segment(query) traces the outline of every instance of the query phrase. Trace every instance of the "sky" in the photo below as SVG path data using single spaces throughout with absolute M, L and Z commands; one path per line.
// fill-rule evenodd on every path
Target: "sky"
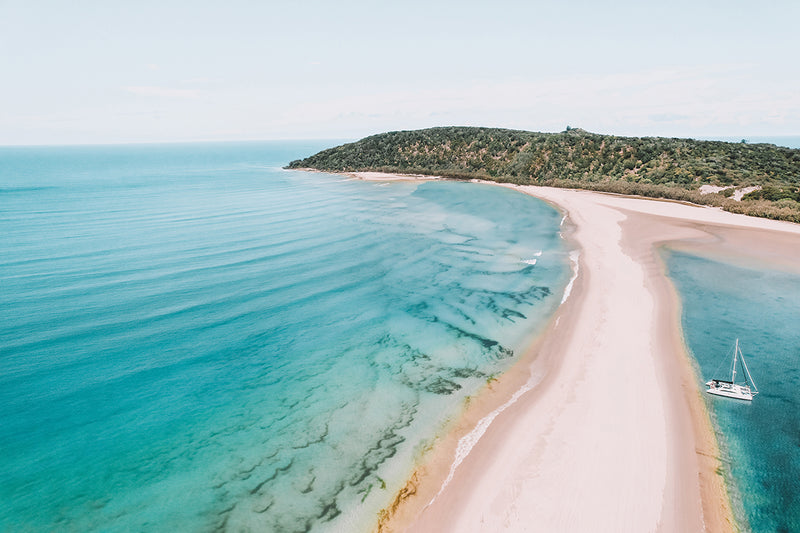
M 0 0 L 0 145 L 292 139 L 353 139 L 385 131 L 452 125 L 492 126 L 537 131 L 563 131 L 568 125 L 600 133 L 691 137 L 800 135 L 800 1 L 683 1 L 468 1 L 224 1 L 185 0 L 89 1 Z

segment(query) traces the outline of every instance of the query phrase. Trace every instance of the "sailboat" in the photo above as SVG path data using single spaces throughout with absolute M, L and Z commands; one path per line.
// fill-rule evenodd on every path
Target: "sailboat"
M 707 393 L 722 396 L 749 401 L 752 401 L 753 397 L 758 391 L 751 377 L 742 352 L 739 346 L 739 340 L 737 337 L 733 355 L 731 377 L 730 381 L 715 379 L 710 380 L 705 384 L 708 386 Z M 744 384 L 736 384 L 737 367 L 737 363 L 740 359 L 743 370 L 744 378 Z

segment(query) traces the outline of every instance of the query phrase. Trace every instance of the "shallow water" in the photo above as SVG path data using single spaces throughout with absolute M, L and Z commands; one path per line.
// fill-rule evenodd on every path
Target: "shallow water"
M 751 403 L 707 395 L 706 400 L 717 426 L 725 465 L 734 484 L 737 510 L 754 531 L 800 531 L 800 327 L 800 276 L 769 269 L 753 270 L 679 252 L 667 253 L 668 273 L 677 286 L 683 305 L 683 325 L 686 341 L 700 368 L 699 385 L 712 377 L 730 379 L 730 357 L 737 337 L 759 392 Z
M 542 202 L 500 187 L 449 182 L 369 183 L 329 175 L 283 171 L 279 167 L 331 143 L 236 143 L 53 148 L 0 148 L 0 472 L 0 531 L 121 531 L 238 529 L 297 531 L 362 530 L 404 480 L 419 453 L 489 377 L 506 369 L 558 305 L 569 275 L 567 255 L 559 235 L 560 214 Z

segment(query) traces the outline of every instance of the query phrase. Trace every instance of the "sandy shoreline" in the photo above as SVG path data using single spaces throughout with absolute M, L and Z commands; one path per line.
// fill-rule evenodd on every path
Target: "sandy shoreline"
M 376 531 L 457 531 L 736 531 L 720 463 L 716 439 L 692 363 L 685 351 L 680 321 L 680 303 L 658 251 L 661 246 L 720 257 L 747 266 L 770 266 L 800 272 L 800 225 L 732 214 L 713 208 L 582 191 L 501 184 L 542 199 L 566 212 L 565 237 L 579 252 L 579 273 L 568 299 L 557 310 L 543 334 L 508 372 L 472 399 L 452 432 L 439 438 L 403 488 L 381 514 Z M 453 470 L 460 440 L 474 439 L 480 437 Z M 396 180 L 420 179 L 414 176 L 362 175 L 350 176 L 359 179 Z

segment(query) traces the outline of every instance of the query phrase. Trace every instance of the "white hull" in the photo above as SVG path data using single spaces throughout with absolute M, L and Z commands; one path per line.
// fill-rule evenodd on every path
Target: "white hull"
M 743 355 L 739 346 L 739 341 L 737 337 L 733 353 L 730 381 L 717 379 L 710 380 L 705 384 L 708 386 L 707 393 L 730 398 L 748 401 L 752 401 L 754 394 L 758 394 L 757 390 L 748 369 Z M 745 375 L 745 381 L 747 384 L 742 385 L 736 384 L 737 364 L 737 359 L 741 359 L 741 365 Z
M 710 381 L 705 384 L 709 387 L 706 392 L 710 394 L 748 401 L 752 401 L 753 395 L 750 387 L 740 385 L 725 383 L 716 383 Z

